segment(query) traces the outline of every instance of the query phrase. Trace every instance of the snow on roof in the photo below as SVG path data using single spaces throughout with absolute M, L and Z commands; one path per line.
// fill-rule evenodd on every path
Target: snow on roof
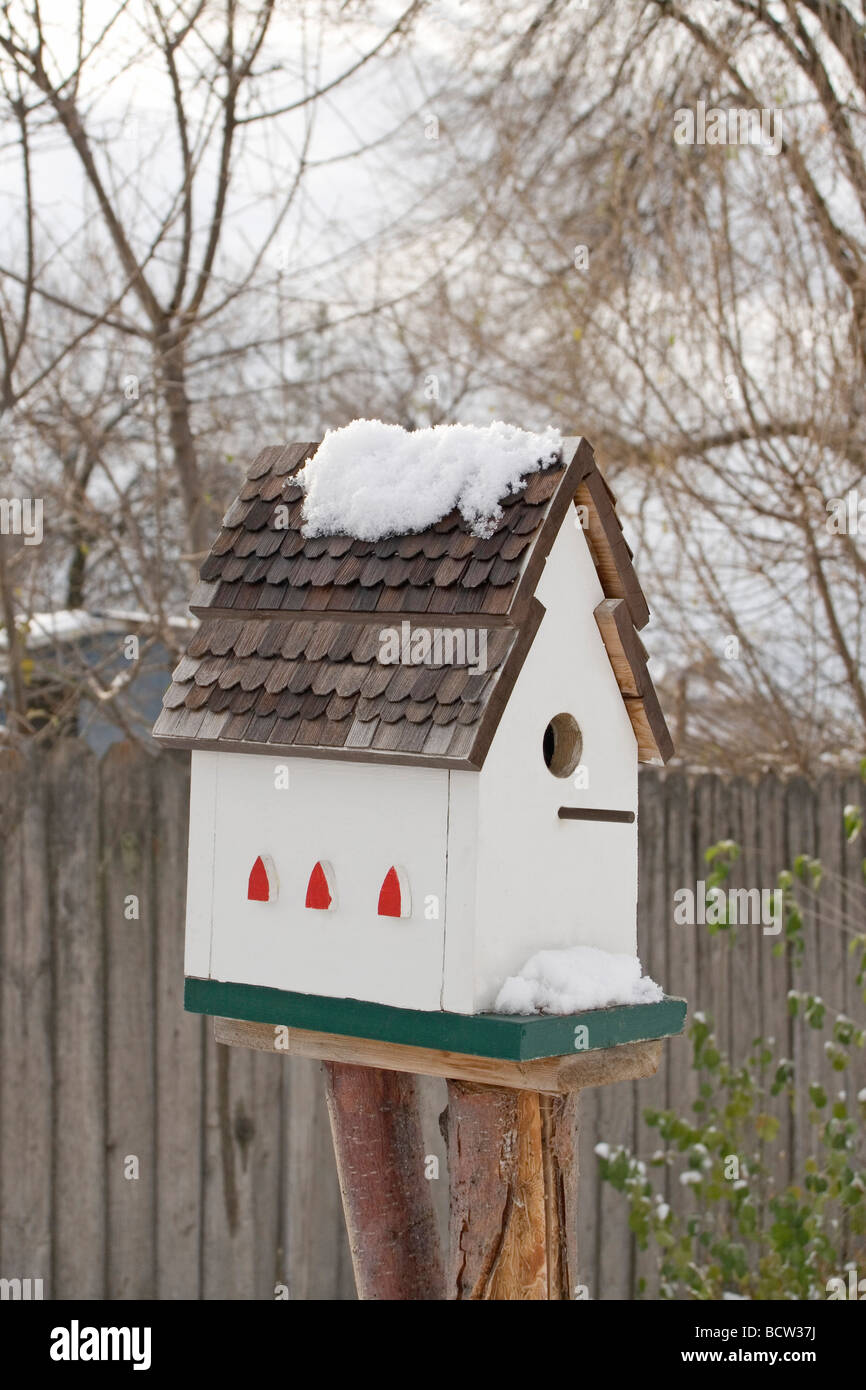
M 493 1011 L 506 1014 L 537 1014 L 564 1015 L 612 1006 L 659 1002 L 664 997 L 661 987 L 643 973 L 638 956 L 610 952 L 587 946 L 576 946 L 571 948 L 540 951 L 531 957 L 519 974 L 506 979 L 496 999 Z
M 559 458 L 562 446 L 561 434 L 551 427 L 538 435 L 498 421 L 487 426 L 441 425 L 410 432 L 400 426 L 375 420 L 356 420 L 343 428 L 327 432 L 318 450 L 296 477 L 306 493 L 303 532 L 305 536 L 346 535 L 367 541 L 425 531 L 457 508 L 476 536 L 490 535 L 502 513 L 499 500 L 519 489 L 523 479 Z

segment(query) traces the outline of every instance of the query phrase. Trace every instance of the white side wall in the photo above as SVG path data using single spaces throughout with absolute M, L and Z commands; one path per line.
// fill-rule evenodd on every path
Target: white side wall
M 472 1013 L 474 1008 L 476 888 L 477 884 L 477 860 L 476 855 L 479 787 L 480 781 L 478 772 L 455 770 L 450 773 L 448 841 L 447 897 L 441 1008 L 449 1012 Z
M 636 951 L 637 825 L 558 820 L 560 805 L 637 811 L 637 752 L 635 736 L 592 612 L 604 596 L 584 537 L 568 518 L 555 541 L 536 594 L 547 610 L 509 702 L 479 778 L 473 1011 L 489 1009 L 505 977 L 518 971 L 535 950 L 585 944 L 623 953 Z M 589 773 L 589 787 L 578 791 L 571 780 L 557 778 L 546 768 L 542 752 L 543 733 L 551 718 L 562 711 L 574 715 L 583 733 L 582 761 Z
M 446 770 L 365 764 L 237 753 L 199 753 L 193 759 L 193 820 L 199 823 L 190 863 L 187 973 L 302 992 L 356 998 L 419 1009 L 440 1009 L 444 933 L 448 774 Z M 381 883 L 391 863 L 406 871 L 412 894 L 412 916 L 406 920 L 377 916 Z M 335 877 L 336 910 L 308 910 L 304 904 L 309 875 L 317 860 L 329 861 Z M 267 903 L 247 901 L 249 871 L 259 854 L 272 858 L 279 878 L 278 900 Z M 212 901 L 213 928 L 209 968 L 204 968 L 203 936 Z M 289 767 L 289 789 L 275 789 L 275 768 Z M 425 898 L 438 897 L 438 918 L 426 919 Z M 203 827 L 211 823 L 212 849 Z
M 195 749 L 191 755 L 191 776 L 184 975 L 206 978 L 210 975 L 211 928 L 213 894 L 215 816 L 219 754 Z

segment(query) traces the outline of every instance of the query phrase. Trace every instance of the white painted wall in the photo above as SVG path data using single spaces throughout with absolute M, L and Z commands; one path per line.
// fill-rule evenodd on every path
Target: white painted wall
M 297 758 L 282 760 L 289 770 L 289 789 L 274 788 L 279 756 L 227 753 L 201 754 L 194 757 L 217 760 L 216 784 L 210 779 L 210 762 L 193 769 L 194 801 L 205 824 L 207 797 L 217 793 L 213 854 L 209 856 L 203 835 L 191 860 L 189 894 L 195 931 L 189 973 L 307 993 L 356 998 L 420 1009 L 440 1009 L 444 933 L 448 772 L 444 770 Z M 382 881 L 392 862 L 406 871 L 413 895 L 410 919 L 379 918 L 376 906 Z M 279 878 L 279 899 L 268 904 L 247 901 L 248 874 L 258 853 L 272 856 Z M 336 908 L 327 912 L 304 908 L 308 877 L 316 860 L 328 860 L 335 876 Z M 209 860 L 213 863 L 213 929 L 209 970 L 201 971 L 200 922 L 207 912 Z M 425 900 L 429 895 L 439 898 L 439 920 L 425 918 Z
M 476 892 L 477 888 L 477 832 L 480 777 L 475 771 L 453 770 L 449 778 L 449 796 L 447 902 L 441 1001 L 441 1008 L 449 1012 L 472 1013 L 474 1009 Z
M 191 755 L 191 775 L 184 974 L 206 979 L 210 973 L 211 927 L 212 923 L 215 816 L 217 788 L 218 753 L 195 749 Z
M 584 944 L 614 951 L 636 951 L 637 825 L 559 821 L 556 810 L 563 805 L 637 811 L 637 742 L 592 612 L 604 596 L 584 537 L 568 516 L 553 546 L 536 594 L 547 610 L 479 775 L 473 1011 L 489 1009 L 505 977 L 518 971 L 535 950 Z M 571 712 L 583 731 L 583 761 L 589 772 L 589 788 L 576 791 L 572 780 L 553 776 L 543 761 L 542 742 L 546 723 L 559 712 Z

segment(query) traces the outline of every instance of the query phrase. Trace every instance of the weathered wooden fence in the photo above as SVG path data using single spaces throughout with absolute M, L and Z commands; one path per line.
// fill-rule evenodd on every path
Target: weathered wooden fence
M 188 768 L 178 755 L 153 757 L 119 744 L 99 763 L 85 747 L 70 741 L 37 756 L 0 755 L 0 1278 L 43 1278 L 46 1298 L 261 1298 L 334 1299 L 353 1298 L 353 1284 L 317 1064 L 215 1046 L 207 1021 L 184 1014 L 181 1007 Z M 649 973 L 716 1019 L 722 1042 L 742 1051 L 758 1033 L 773 1034 L 789 1054 L 820 1068 L 819 1045 L 788 1018 L 789 964 L 771 953 L 775 938 L 745 927 L 735 947 L 702 928 L 673 925 L 673 893 L 704 878 L 703 849 L 718 838 L 736 838 L 746 846 L 736 882 L 771 889 L 778 869 L 800 850 L 820 854 L 829 874 L 821 896 L 831 909 L 852 901 L 860 854 L 843 841 L 842 806 L 860 795 L 856 780 L 745 782 L 644 773 L 641 778 L 641 954 Z M 632 1298 L 642 1277 L 651 1296 L 657 1282 L 651 1257 L 636 1250 L 621 1197 L 598 1182 L 595 1143 L 627 1143 L 649 1156 L 659 1141 L 641 1119 L 644 1107 L 687 1103 L 695 1091 L 687 1041 L 671 1041 L 658 1078 L 583 1095 L 581 1130 L 581 1280 L 594 1298 Z M 856 1014 L 839 929 L 819 921 L 808 936 L 804 978 L 835 1006 Z M 436 1194 L 444 1217 L 446 1158 L 436 1119 L 444 1104 L 444 1086 L 425 1081 L 425 1151 L 440 1158 Z M 809 1148 L 807 1117 L 791 1118 L 779 1108 L 786 1138 L 781 1174 Z M 690 1193 L 672 1179 L 668 1199 L 675 1206 L 689 1202 Z

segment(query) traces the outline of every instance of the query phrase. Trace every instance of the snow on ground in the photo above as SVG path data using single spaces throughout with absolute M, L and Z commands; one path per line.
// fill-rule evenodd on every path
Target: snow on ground
M 305 493 L 303 533 L 309 537 L 342 533 L 370 541 L 389 535 L 424 531 L 456 507 L 477 536 L 489 535 L 501 515 L 500 499 L 519 488 L 526 476 L 553 462 L 561 453 L 562 435 L 552 427 L 538 435 L 498 421 L 486 427 L 447 424 L 409 432 L 400 426 L 375 420 L 356 420 L 344 428 L 327 432 L 315 455 L 296 476 Z
M 494 1012 L 509 1014 L 568 1014 L 615 1005 L 659 1002 L 663 996 L 662 988 L 643 973 L 638 956 L 611 953 L 593 947 L 577 946 L 572 948 L 541 951 L 532 956 L 518 975 L 509 977 L 500 990 L 494 1005 Z

